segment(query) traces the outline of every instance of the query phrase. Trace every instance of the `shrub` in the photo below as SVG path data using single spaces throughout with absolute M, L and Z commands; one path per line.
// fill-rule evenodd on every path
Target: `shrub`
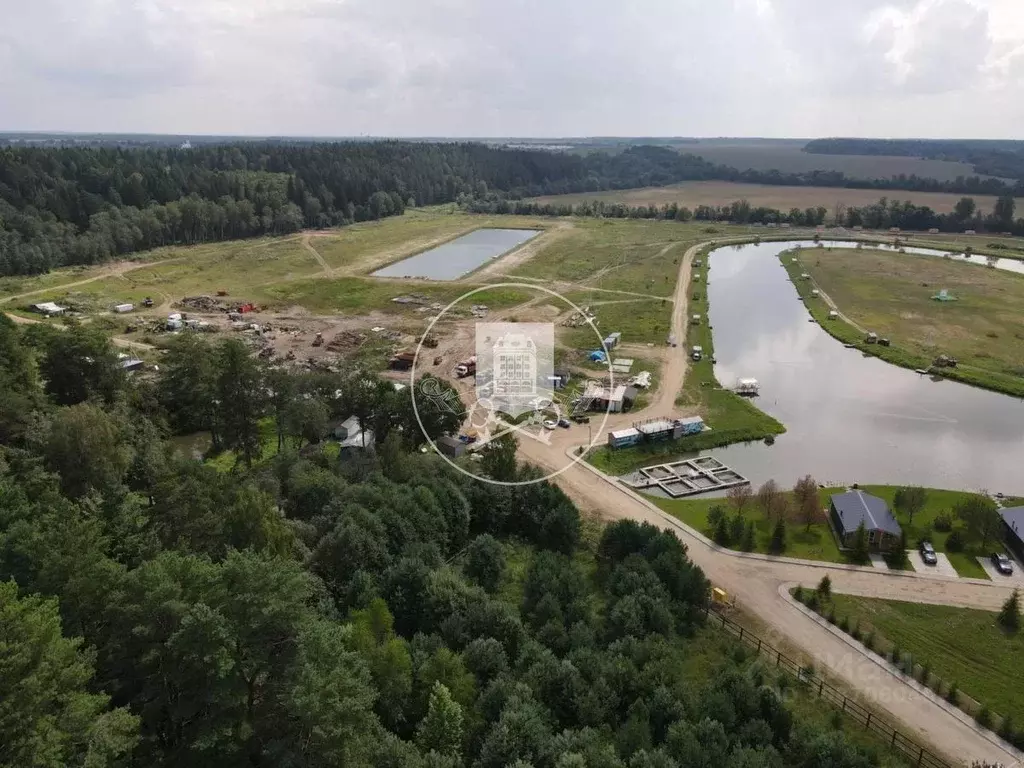
M 848 618 L 844 615 L 840 620 L 838 624 L 839 627 L 843 632 L 848 634 L 850 631 L 850 626 Z
M 830 577 L 827 573 L 821 579 L 817 587 L 817 592 L 820 597 L 824 599 L 829 599 L 831 596 L 831 592 L 832 582 Z
M 952 529 L 952 523 L 953 525 L 952 517 L 947 513 L 941 513 L 934 518 L 933 527 L 935 531 L 949 533 Z
M 798 585 L 793 591 L 792 595 L 795 600 L 801 603 L 805 603 L 805 596 L 803 587 Z
M 946 696 L 947 701 L 955 706 L 959 705 L 959 690 L 958 685 L 954 680 L 950 685 L 947 691 Z
M 920 680 L 923 685 L 928 686 L 931 675 L 931 670 L 930 663 L 926 661 L 922 665 Z
M 869 650 L 874 651 L 875 649 L 875 634 L 874 630 L 870 630 L 864 639 L 864 644 Z
M 818 613 L 820 606 L 820 602 L 818 596 L 816 592 L 810 592 L 807 596 L 806 603 L 807 607 Z
M 862 638 L 862 633 L 859 624 L 859 620 L 855 620 L 852 628 L 850 633 L 853 638 L 859 642 Z
M 998 731 L 999 736 L 1011 743 L 1014 743 L 1017 735 L 1013 723 L 1011 716 L 1008 715 L 1003 718 Z
M 842 713 L 838 710 L 833 710 L 833 711 L 830 717 L 830 723 L 831 727 L 835 730 L 842 730 L 843 722 L 843 718 Z
M 827 617 L 828 623 L 835 625 L 837 621 L 836 618 L 834 607 L 830 607 Z
M 992 726 L 993 719 L 991 711 L 988 706 L 983 704 L 977 712 L 975 718 L 979 726 L 980 726 L 989 730 Z
M 1021 616 L 1019 591 L 1015 588 L 1013 592 L 1003 605 L 998 615 L 997 620 L 1002 627 L 1009 632 L 1017 632 L 1020 626 Z
M 898 644 L 894 644 L 890 652 L 890 659 L 894 665 L 899 666 L 902 656 L 902 652 Z
M 957 530 L 950 533 L 946 540 L 946 549 L 951 552 L 958 553 L 963 551 L 965 547 L 964 537 L 961 531 Z

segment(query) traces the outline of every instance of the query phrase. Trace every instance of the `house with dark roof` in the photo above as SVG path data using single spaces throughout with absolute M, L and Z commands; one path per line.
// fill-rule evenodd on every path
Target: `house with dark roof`
M 1024 506 L 1004 508 L 999 511 L 1005 527 L 1004 537 L 1005 543 L 1019 559 L 1024 560 Z
M 830 516 L 832 524 L 842 547 L 852 548 L 858 527 L 863 523 L 868 535 L 869 548 L 875 551 L 886 551 L 901 545 L 902 530 L 889 508 L 885 500 L 859 490 L 853 490 L 833 495 L 830 504 Z

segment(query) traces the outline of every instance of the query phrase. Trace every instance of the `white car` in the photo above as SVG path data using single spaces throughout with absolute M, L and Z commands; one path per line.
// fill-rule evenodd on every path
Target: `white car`
M 558 423 L 556 420 L 548 419 L 543 421 L 543 427 L 548 430 L 554 430 L 558 427 Z

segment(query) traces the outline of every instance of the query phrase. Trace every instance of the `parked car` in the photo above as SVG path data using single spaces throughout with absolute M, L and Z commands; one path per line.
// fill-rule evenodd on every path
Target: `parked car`
M 991 555 L 991 561 L 998 572 L 1004 575 L 1013 575 L 1013 566 L 1011 561 L 1006 554 L 997 552 Z
M 919 546 L 919 550 L 922 561 L 927 565 L 933 566 L 937 564 L 937 556 L 933 545 L 927 541 L 922 541 Z
M 543 420 L 543 426 L 545 429 L 552 430 L 556 429 L 558 425 L 557 421 L 551 419 Z
M 571 419 L 578 424 L 589 424 L 590 419 L 589 416 L 583 415 L 577 415 Z
M 571 427 L 571 422 L 567 419 L 561 417 L 558 421 L 558 425 L 559 427 L 567 429 Z

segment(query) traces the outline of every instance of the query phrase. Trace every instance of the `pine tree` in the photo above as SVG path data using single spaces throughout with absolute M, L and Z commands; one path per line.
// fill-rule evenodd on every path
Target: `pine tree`
M 430 696 L 427 714 L 421 722 L 416 737 L 418 746 L 425 752 L 434 751 L 440 754 L 459 758 L 461 751 L 464 718 L 462 708 L 453 698 L 448 688 L 439 681 L 434 683 Z
M 852 548 L 852 557 L 855 562 L 862 563 L 868 562 L 870 558 L 870 553 L 868 535 L 864 522 L 862 521 L 856 531 Z
M 786 527 L 784 519 L 780 516 L 774 525 L 770 542 L 770 551 L 774 554 L 780 554 L 786 549 Z
M 1016 588 L 1011 595 L 1002 606 L 997 619 L 1000 625 L 1006 630 L 1010 632 L 1017 632 L 1020 626 L 1020 620 L 1021 618 L 1019 593 Z

